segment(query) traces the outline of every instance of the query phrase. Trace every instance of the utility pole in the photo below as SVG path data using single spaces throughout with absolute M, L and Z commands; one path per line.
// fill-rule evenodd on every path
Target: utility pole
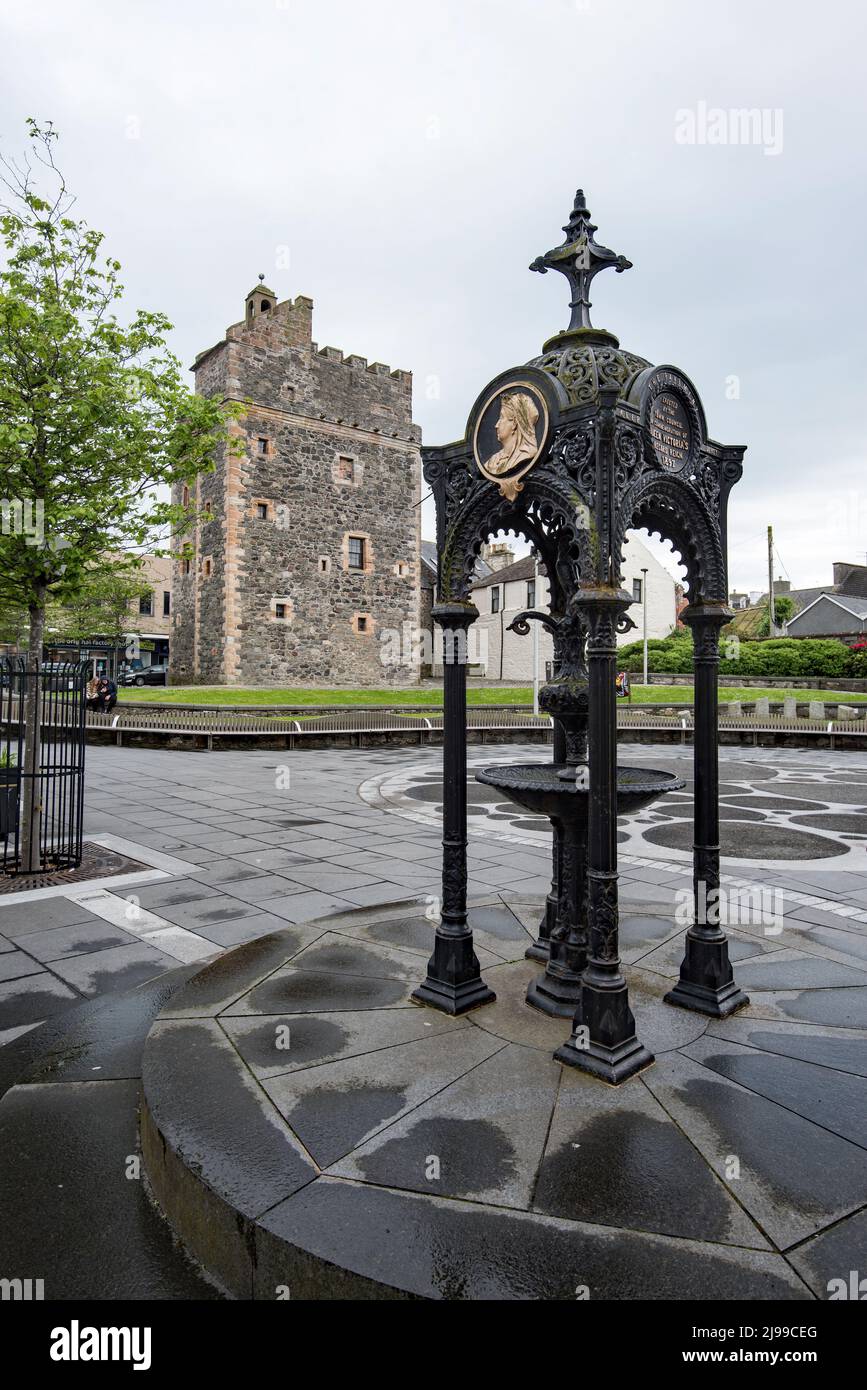
M 646 688 L 648 684 L 648 634 L 647 611 L 647 581 L 648 567 L 642 567 L 642 598 L 643 620 L 643 684 Z
M 768 572 L 769 594 L 769 637 L 776 637 L 776 628 L 773 571 L 773 533 L 772 528 L 770 524 L 767 529 L 768 547 Z

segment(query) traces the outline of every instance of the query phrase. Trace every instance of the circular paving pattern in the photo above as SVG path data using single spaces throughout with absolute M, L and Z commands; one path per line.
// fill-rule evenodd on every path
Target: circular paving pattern
M 207 1269 L 238 1298 L 619 1299 L 803 1299 L 826 1296 L 827 1267 L 857 1268 L 867 1181 L 867 972 L 811 945 L 808 953 L 738 930 L 731 939 L 738 983 L 752 995 L 750 1007 L 722 1023 L 663 1004 L 682 955 L 682 937 L 667 914 L 650 906 L 623 915 L 622 946 L 639 1037 L 655 1052 L 655 1063 L 617 1089 L 552 1060 L 569 1025 L 531 1010 L 523 1000 L 527 984 L 540 968 L 525 959 L 543 903 L 501 894 L 471 908 L 476 951 L 497 1001 L 458 1019 L 412 1004 L 410 994 L 424 976 L 434 926 L 409 905 L 352 912 L 255 939 L 206 966 L 175 994 L 148 1034 L 143 1071 L 142 1150 L 154 1195 L 182 1240 Z
M 799 750 L 759 750 L 748 760 L 741 751 L 720 749 L 720 803 L 721 847 L 727 866 L 762 864 L 771 868 L 797 864 L 808 866 L 843 858 L 856 873 L 867 868 L 867 775 L 845 762 L 827 767 L 831 754 L 824 754 L 821 765 Z M 685 864 L 692 858 L 692 750 L 632 745 L 621 750 L 621 760 L 662 769 L 687 781 L 686 791 L 669 793 L 645 810 L 620 817 L 618 838 L 625 856 L 634 855 Z M 470 748 L 468 763 L 468 826 L 470 834 L 540 846 L 550 842 L 550 825 L 545 817 L 530 815 L 493 787 L 476 782 L 474 772 L 492 763 L 544 762 L 544 750 L 482 750 Z M 359 791 L 364 799 L 382 809 L 440 830 L 442 813 L 442 778 L 437 755 L 364 782 Z

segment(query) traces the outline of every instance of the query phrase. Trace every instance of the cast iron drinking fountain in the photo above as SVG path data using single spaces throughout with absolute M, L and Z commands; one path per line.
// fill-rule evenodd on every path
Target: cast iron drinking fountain
M 679 617 L 692 630 L 694 661 L 694 743 L 693 921 L 687 930 L 678 980 L 664 997 L 667 1004 L 721 1018 L 749 1003 L 734 979 L 719 915 L 720 877 L 717 738 L 719 633 L 732 616 L 727 607 L 726 518 L 729 492 L 742 474 L 745 446 L 720 444 L 708 436 L 704 410 L 694 386 L 678 367 L 657 365 L 622 349 L 616 336 L 590 323 L 589 284 L 606 267 L 625 272 L 632 263 L 599 243 L 582 190 L 578 191 L 561 243 L 533 261 L 531 270 L 563 272 L 570 286 L 570 326 L 544 343 L 542 354 L 495 377 L 477 397 L 461 441 L 422 449 L 423 469 L 436 505 L 438 574 L 433 616 L 443 636 L 443 844 L 441 912 L 426 978 L 413 995 L 414 1001 L 457 1015 L 495 1000 L 473 951 L 472 914 L 467 911 L 467 810 L 466 685 L 469 629 L 479 614 L 471 597 L 478 552 L 489 535 L 511 531 L 527 538 L 545 568 L 550 590 L 550 614 L 543 615 L 554 636 L 555 674 L 539 701 L 555 720 L 552 763 L 489 768 L 478 775 L 526 808 L 552 819 L 554 878 L 539 936 L 528 954 L 546 962 L 545 974 L 528 991 L 531 1004 L 555 1015 L 573 1013 L 572 1033 L 554 1053 L 556 1059 L 617 1086 L 654 1061 L 638 1035 L 619 955 L 617 819 L 684 784 L 669 774 L 617 765 L 615 684 L 617 644 L 632 598 L 621 586 L 623 548 L 628 529 L 646 529 L 671 541 L 685 567 L 689 604 Z M 490 260 L 499 244 L 493 237 L 485 250 Z
M 527 635 L 530 620 L 540 621 L 555 636 L 560 656 L 557 675 L 539 691 L 539 706 L 561 729 L 566 761 L 484 767 L 475 773 L 476 780 L 499 789 L 522 808 L 550 818 L 554 839 L 554 869 L 552 887 L 537 940 L 526 952 L 527 958 L 546 960 L 545 972 L 528 984 L 526 1002 L 550 1015 L 572 1018 L 580 1002 L 581 982 L 588 958 L 587 885 L 588 824 L 590 786 L 588 760 L 588 685 L 584 646 L 587 634 L 577 616 L 558 620 L 544 612 L 524 611 L 508 625 L 519 635 Z M 685 782 L 671 773 L 617 765 L 617 811 L 621 815 L 637 812 L 667 792 L 684 789 Z M 625 614 L 618 626 L 621 631 L 635 626 Z

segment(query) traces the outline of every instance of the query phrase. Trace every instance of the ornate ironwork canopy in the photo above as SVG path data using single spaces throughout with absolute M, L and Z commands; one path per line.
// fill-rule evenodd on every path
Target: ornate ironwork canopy
M 632 597 L 621 588 L 626 531 L 644 528 L 670 541 L 685 566 L 689 606 L 684 615 L 694 637 L 696 784 L 694 874 L 697 903 L 717 902 L 719 889 L 716 723 L 719 630 L 727 619 L 726 517 L 729 492 L 741 475 L 745 446 L 721 444 L 708 436 L 704 409 L 693 383 L 677 365 L 654 365 L 622 349 L 615 335 L 590 323 L 589 285 L 603 268 L 630 269 L 630 261 L 596 242 L 584 195 L 579 189 L 561 244 L 533 261 L 531 270 L 563 272 L 571 290 L 569 326 L 544 343 L 542 354 L 495 377 L 475 399 L 462 441 L 422 451 L 424 473 L 435 498 L 439 560 L 436 617 L 445 636 L 445 758 L 443 912 L 427 980 L 415 998 L 456 1013 L 493 998 L 481 979 L 466 920 L 466 860 L 465 633 L 478 614 L 470 595 L 478 552 L 491 533 L 514 530 L 532 542 L 548 575 L 556 673 L 540 702 L 555 718 L 555 761 L 589 793 L 585 850 L 571 837 L 568 875 L 558 817 L 552 815 L 555 831 L 553 917 L 534 948 L 557 978 L 547 990 L 547 1003 L 575 999 L 574 1034 L 555 1056 L 617 1084 L 653 1060 L 637 1038 L 619 963 L 616 855 L 618 784 L 614 682 L 617 633 L 623 631 Z M 723 931 L 705 917 L 689 929 L 680 980 L 668 1002 L 721 1016 L 748 1002 L 734 982 Z M 545 986 L 530 1001 L 545 1008 Z

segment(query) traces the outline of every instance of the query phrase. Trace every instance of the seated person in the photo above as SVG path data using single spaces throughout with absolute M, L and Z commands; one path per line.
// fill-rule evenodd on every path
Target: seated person
M 99 682 L 97 677 L 93 677 L 87 682 L 85 694 L 85 701 L 87 709 L 96 710 L 98 707 L 98 690 Z
M 114 682 L 104 675 L 98 682 L 96 709 L 103 713 L 110 713 L 117 702 L 117 688 Z

